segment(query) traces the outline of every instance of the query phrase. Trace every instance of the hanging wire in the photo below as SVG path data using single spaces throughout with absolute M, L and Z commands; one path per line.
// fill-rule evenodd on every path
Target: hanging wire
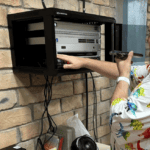
M 49 83 L 48 76 L 45 76 L 44 74 L 44 76 L 46 80 L 46 82 L 44 92 L 45 99 L 44 104 L 45 110 L 42 116 L 41 121 L 41 132 L 38 139 L 37 138 L 37 143 L 36 150 L 37 150 L 37 147 L 39 143 L 40 145 L 42 150 L 46 150 L 44 148 L 44 144 L 48 142 L 53 136 L 56 132 L 57 130 L 57 125 L 56 125 L 48 111 L 48 107 L 51 101 L 52 93 L 52 86 L 53 78 L 52 76 L 51 83 Z M 47 113 L 47 115 L 49 126 L 48 130 L 46 134 L 53 134 L 52 135 L 46 142 L 46 135 L 45 136 L 44 143 L 42 143 L 41 139 L 40 139 L 42 135 L 43 129 L 43 118 L 46 111 Z M 48 95 L 48 100 L 47 98 Z M 54 124 L 55 126 L 52 125 Z
M 45 10 L 46 8 L 44 0 L 40 0 L 42 1 L 42 4 L 44 8 Z
M 95 85 L 92 73 L 90 71 L 91 77 L 92 75 L 93 85 L 94 97 L 94 101 L 93 108 L 94 106 L 93 111 L 93 124 L 94 136 L 97 143 L 98 141 L 98 137 L 97 132 L 98 134 L 97 129 L 97 99 L 96 92 Z M 94 126 L 95 121 L 96 119 L 96 125 L 95 124 Z M 96 126 L 96 130 L 95 127 L 95 125 Z M 95 114 L 95 118 L 94 116 Z

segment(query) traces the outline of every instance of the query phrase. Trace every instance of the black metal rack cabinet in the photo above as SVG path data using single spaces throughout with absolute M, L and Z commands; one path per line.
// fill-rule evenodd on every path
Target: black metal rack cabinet
M 100 25 L 105 24 L 105 61 L 112 61 L 112 57 L 109 55 L 109 51 L 114 50 L 114 24 L 117 22 L 114 18 L 84 13 L 53 8 L 46 8 L 48 9 L 37 10 L 15 14 L 11 14 L 7 15 L 10 40 L 12 58 L 13 66 L 13 70 L 16 72 L 32 73 L 39 74 L 43 74 L 52 76 L 61 75 L 67 75 L 72 74 L 92 72 L 91 70 L 84 68 L 73 70 L 75 69 L 57 69 L 56 44 L 55 37 L 54 22 L 54 18 L 59 18 L 60 21 L 72 22 L 86 24 L 93 24 Z M 27 45 L 26 37 L 32 37 L 34 36 L 38 37 L 45 36 L 45 45 Z M 37 23 L 39 22 L 44 22 L 44 30 L 37 31 L 27 32 L 27 25 L 31 23 Z

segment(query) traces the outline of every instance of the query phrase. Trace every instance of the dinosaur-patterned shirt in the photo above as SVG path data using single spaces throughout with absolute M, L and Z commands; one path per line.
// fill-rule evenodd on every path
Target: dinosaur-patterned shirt
M 128 97 L 127 99 L 123 98 L 119 98 L 114 100 L 111 105 L 110 112 L 110 117 L 111 139 L 111 149 L 114 150 L 150 150 L 150 65 L 144 65 L 140 66 L 131 66 L 130 83 L 130 87 L 131 93 Z

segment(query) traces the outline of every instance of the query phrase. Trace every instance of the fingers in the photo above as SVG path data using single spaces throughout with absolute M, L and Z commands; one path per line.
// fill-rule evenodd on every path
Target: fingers
M 63 65 L 63 68 L 66 69 L 72 69 L 72 64 L 66 64 L 68 65 Z
M 134 52 L 132 51 L 130 51 L 128 55 L 127 61 L 131 63 L 131 62 L 133 55 Z
M 115 61 L 118 62 L 120 60 L 122 59 L 117 59 L 119 58 L 115 57 Z
M 57 54 L 57 58 L 61 59 L 68 62 L 71 62 L 71 57 L 70 59 L 71 56 L 61 54 Z M 73 65 L 71 64 L 64 64 L 63 67 L 65 69 L 73 69 Z
M 61 54 L 57 54 L 57 56 L 69 56 L 67 55 Z
M 57 53 L 57 58 L 60 59 L 68 61 L 68 55 L 58 54 Z
M 57 58 L 63 58 L 69 55 L 59 54 L 57 54 Z

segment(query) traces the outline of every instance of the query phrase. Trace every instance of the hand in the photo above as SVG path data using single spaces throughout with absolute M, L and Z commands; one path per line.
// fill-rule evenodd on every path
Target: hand
M 60 59 L 61 59 L 70 63 L 72 64 L 67 64 L 63 65 L 63 68 L 66 69 L 79 69 L 83 67 L 84 67 L 84 60 L 85 58 L 78 57 L 74 56 L 70 56 L 61 54 L 57 54 L 57 58 Z
M 116 61 L 119 73 L 119 76 L 123 76 L 129 78 L 130 76 L 131 66 L 131 62 L 133 55 L 133 51 L 131 51 L 128 55 L 127 59 L 126 60 L 122 60 L 115 57 L 115 61 Z

